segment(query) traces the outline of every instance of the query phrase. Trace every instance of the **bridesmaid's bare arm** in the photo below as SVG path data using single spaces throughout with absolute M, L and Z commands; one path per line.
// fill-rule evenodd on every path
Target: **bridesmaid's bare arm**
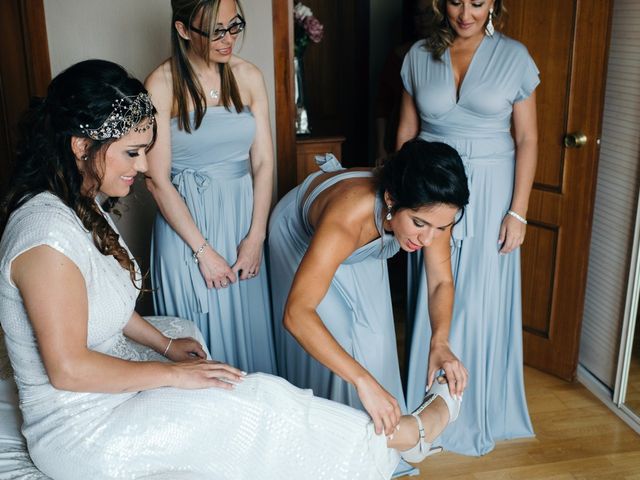
M 146 185 L 154 198 L 162 215 L 173 230 L 177 233 L 193 252 L 198 251 L 206 242 L 205 236 L 198 228 L 185 202 L 171 181 L 171 138 L 170 127 L 173 99 L 169 64 L 166 62 L 149 75 L 144 84 L 150 94 L 157 112 L 156 118 L 157 126 L 157 138 L 153 147 L 147 155 L 149 165 L 146 177 Z M 234 282 L 237 278 L 227 263 L 214 249 L 211 245 L 207 245 L 200 254 L 198 267 L 208 288 L 221 288 L 221 284 L 228 280 Z
M 341 263 L 360 246 L 371 240 L 362 238 L 365 216 L 355 213 L 353 209 L 330 205 L 325 208 L 316 225 L 315 234 L 294 278 L 286 306 L 283 319 L 285 327 L 298 341 L 308 353 L 336 374 L 355 387 L 365 408 L 372 418 L 377 434 L 384 430 L 387 435 L 392 433 L 399 420 L 401 413 L 396 399 L 382 388 L 366 369 L 342 348 L 323 323 L 316 310 L 329 288 L 336 272 Z
M 513 123 L 516 148 L 516 154 L 514 188 L 510 209 L 525 219 L 528 211 L 529 199 L 533 184 L 537 164 L 538 148 L 538 137 L 536 99 L 535 90 L 528 98 L 514 104 L 513 111 Z M 498 240 L 502 244 L 501 253 L 510 253 L 521 245 L 524 241 L 527 225 L 510 215 L 506 215 L 502 223 Z
M 256 134 L 250 150 L 251 169 L 253 178 L 253 210 L 250 229 L 247 235 L 240 245 L 238 259 L 231 269 L 243 280 L 258 274 L 261 262 L 264 241 L 266 236 L 267 221 L 272 201 L 274 167 L 273 148 L 268 106 L 268 99 L 262 73 L 257 67 L 243 60 L 238 69 L 238 80 L 243 82 L 250 93 L 249 105 L 256 122 Z
M 414 138 L 418 135 L 419 131 L 420 122 L 417 109 L 415 105 L 413 97 L 405 90 L 403 89 L 400 108 L 399 120 L 396 144 L 396 150 L 398 150 L 408 141 Z
M 449 344 L 449 334 L 453 311 L 454 291 L 453 277 L 451 267 L 451 251 L 450 247 L 451 233 L 451 226 L 446 233 L 437 237 L 431 245 L 423 249 L 425 270 L 427 279 L 428 307 L 432 333 L 430 341 L 430 349 L 427 382 L 429 388 L 433 382 L 437 371 L 443 369 L 447 377 L 451 394 L 455 396 L 461 395 L 466 387 L 468 379 L 468 372 L 462 363 L 451 350 Z

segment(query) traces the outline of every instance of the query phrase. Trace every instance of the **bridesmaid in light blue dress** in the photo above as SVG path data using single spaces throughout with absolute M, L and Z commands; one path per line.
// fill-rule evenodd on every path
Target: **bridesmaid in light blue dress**
M 156 314 L 184 317 L 193 320 L 201 330 L 215 359 L 236 365 L 246 371 L 276 373 L 268 282 L 262 255 L 272 191 L 273 159 L 266 91 L 260 71 L 254 66 L 232 54 L 236 36 L 244 30 L 245 21 L 235 0 L 222 0 L 204 3 L 193 0 L 173 2 L 173 56 L 151 73 L 146 83 L 158 111 L 158 140 L 149 154 L 150 162 L 147 184 L 160 209 L 154 224 L 151 253 L 151 276 Z
M 446 145 L 417 141 L 408 143 L 378 174 L 367 169 L 344 170 L 332 154 L 318 158 L 321 171 L 313 174 L 280 201 L 272 214 L 269 227 L 268 252 L 276 333 L 278 372 L 296 386 L 313 389 L 314 394 L 368 411 L 378 430 L 392 431 L 401 412 L 406 411 L 399 370 L 386 260 L 402 249 L 411 251 L 428 244 L 435 260 L 427 266 L 428 277 L 442 288 L 431 296 L 432 303 L 441 305 L 441 314 L 432 319 L 437 336 L 448 337 L 453 290 L 450 266 L 448 262 L 450 230 L 459 211 L 466 205 L 468 193 L 463 166 L 456 152 Z M 456 364 L 457 388 L 451 394 L 458 395 L 463 391 L 466 371 L 447 348 L 448 360 Z M 431 158 L 433 165 L 424 161 Z
M 523 45 L 497 32 L 489 32 L 501 12 L 502 2 L 487 1 L 479 8 L 466 1 L 438 1 L 439 11 L 434 17 L 452 33 L 453 43 L 447 44 L 436 34 L 415 44 L 406 55 L 401 73 L 405 89 L 397 145 L 417 135 L 424 140 L 445 142 L 458 150 L 466 167 L 471 195 L 465 216 L 453 233 L 451 262 L 456 287 L 450 346 L 471 372 L 459 422 L 441 437 L 444 448 L 462 454 L 481 455 L 493 450 L 496 440 L 533 436 L 524 389 L 523 372 L 520 252 L 518 248 L 524 239 L 527 207 L 535 170 L 537 151 L 535 89 L 539 82 L 538 69 Z M 422 255 L 419 251 L 409 259 L 409 340 L 410 346 L 407 397 L 409 409 L 419 403 L 434 369 L 428 346 L 430 333 L 429 313 L 424 304 L 428 282 L 421 270 Z
M 382 230 L 383 202 L 377 197 L 373 211 L 380 238 L 357 249 L 343 262 L 335 273 L 329 289 L 317 309 L 318 314 L 336 339 L 364 368 L 373 373 L 376 379 L 398 402 L 402 411 L 407 411 L 400 378 L 388 276 L 385 260 L 398 252 L 400 247 L 395 237 Z M 273 212 L 269 233 L 270 268 L 273 293 L 274 319 L 282 319 L 288 294 L 294 277 L 313 235 L 313 228 L 308 221 L 309 209 L 318 196 L 333 185 L 350 178 L 369 178 L 373 175 L 368 171 L 346 171 L 332 154 L 328 154 L 320 160 L 321 171 L 308 177 L 302 184 L 284 197 Z M 279 374 L 301 388 L 311 388 L 315 394 L 360 409 L 364 409 L 354 386 L 345 381 L 306 353 L 300 344 L 277 322 L 276 339 Z M 344 172 L 322 183 L 306 196 L 308 187 L 321 173 Z

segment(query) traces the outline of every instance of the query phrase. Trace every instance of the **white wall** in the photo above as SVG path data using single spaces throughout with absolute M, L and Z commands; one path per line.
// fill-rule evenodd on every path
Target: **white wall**
M 110 60 L 120 64 L 142 81 L 150 71 L 170 55 L 170 31 L 171 15 L 170 0 L 44 0 L 52 75 L 56 74 L 72 64 L 85 59 L 96 58 Z M 271 0 L 242 0 L 248 27 L 237 54 L 257 65 L 263 73 L 270 101 L 271 123 L 275 126 L 273 37 Z M 123 215 L 118 221 L 118 226 L 125 240 L 145 271 L 148 267 L 148 256 L 151 226 L 155 212 L 155 204 L 140 181 L 131 196 L 124 200 Z M 140 309 L 147 313 L 150 305 L 148 295 Z

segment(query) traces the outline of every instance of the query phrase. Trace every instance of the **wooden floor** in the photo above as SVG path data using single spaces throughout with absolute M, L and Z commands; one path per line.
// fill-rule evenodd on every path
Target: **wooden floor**
M 514 479 L 550 479 L 554 480 L 585 479 L 611 479 L 640 480 L 640 437 L 584 387 L 580 383 L 570 384 L 530 368 L 525 368 L 525 379 L 529 408 L 536 435 L 535 439 L 509 441 L 498 444 L 493 452 L 478 458 L 461 456 L 450 453 L 442 453 L 426 460 L 420 465 L 421 475 L 416 477 L 403 477 L 403 479 L 454 480 L 470 479 L 487 480 Z

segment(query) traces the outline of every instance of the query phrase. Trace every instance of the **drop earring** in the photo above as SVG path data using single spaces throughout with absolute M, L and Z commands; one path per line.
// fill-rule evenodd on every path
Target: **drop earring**
M 393 217 L 392 210 L 392 206 L 391 204 L 387 204 L 387 213 L 385 217 L 387 221 L 391 221 Z
M 490 36 L 491 37 L 495 34 L 495 29 L 492 21 L 493 13 L 493 8 L 489 8 L 491 9 L 489 11 L 488 22 L 485 28 L 486 35 Z

